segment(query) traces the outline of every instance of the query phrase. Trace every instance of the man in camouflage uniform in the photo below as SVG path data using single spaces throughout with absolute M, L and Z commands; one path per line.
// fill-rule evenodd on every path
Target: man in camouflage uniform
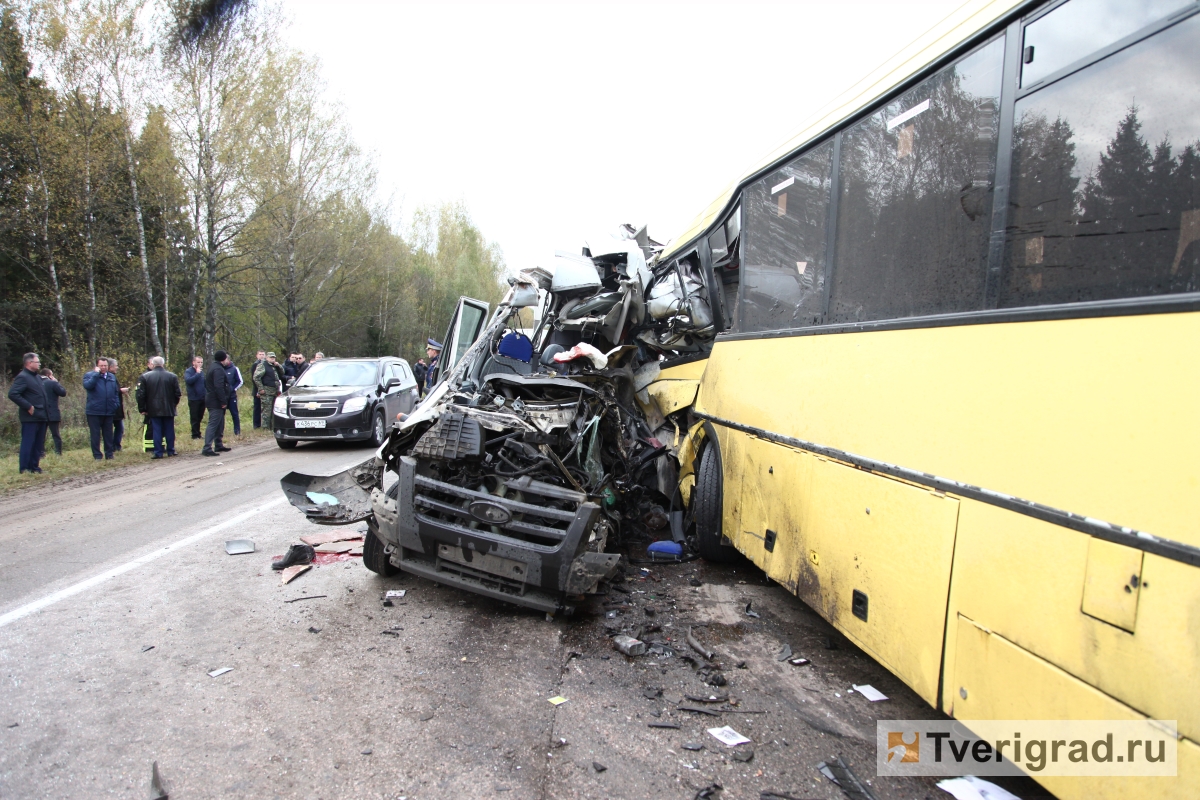
M 264 417 L 271 419 L 269 415 L 273 414 L 274 403 L 281 390 L 283 383 L 283 375 L 281 367 L 276 363 L 276 356 L 274 352 L 267 352 L 266 360 L 258 364 L 254 371 L 252 378 L 257 396 L 261 399 Z M 264 427 L 271 428 L 271 424 L 264 419 Z

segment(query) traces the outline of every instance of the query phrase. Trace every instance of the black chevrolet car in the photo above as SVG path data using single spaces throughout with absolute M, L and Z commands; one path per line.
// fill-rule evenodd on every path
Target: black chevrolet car
M 272 417 L 272 427 L 278 446 L 287 449 L 293 448 L 301 441 L 334 440 L 366 440 L 376 447 L 383 443 L 398 413 L 410 413 L 417 403 L 417 383 L 409 365 L 404 359 L 392 357 L 380 358 L 326 359 L 312 364 L 287 392 L 276 399 Z

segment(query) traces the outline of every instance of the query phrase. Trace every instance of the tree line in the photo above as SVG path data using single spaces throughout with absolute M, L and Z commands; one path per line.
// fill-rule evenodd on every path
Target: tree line
M 279 9 L 242 2 L 229 14 L 207 21 L 203 35 L 195 35 L 190 5 L 177 0 L 46 0 L 17 4 L 0 2 L 0 358 L 7 376 L 19 369 L 21 353 L 35 350 L 63 373 L 77 373 L 100 354 L 163 355 L 174 366 L 221 348 L 245 358 L 258 349 L 343 355 L 399 354 L 415 361 L 427 336 L 440 336 L 460 294 L 497 300 L 504 266 L 498 247 L 486 241 L 461 203 L 417 210 L 402 232 L 376 200 L 376 175 L 335 106 L 327 101 L 318 63 L 281 41 Z

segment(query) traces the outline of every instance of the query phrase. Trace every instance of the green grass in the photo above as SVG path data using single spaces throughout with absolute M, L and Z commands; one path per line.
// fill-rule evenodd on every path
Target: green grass
M 19 474 L 18 446 L 19 440 L 6 435 L 0 445 L 0 494 L 5 494 L 71 477 L 102 472 L 152 461 L 152 454 L 141 451 L 142 417 L 135 413 L 127 415 L 123 449 L 111 460 L 95 461 L 90 448 L 90 435 L 86 426 L 70 425 L 65 419 L 61 431 L 64 450 L 62 456 L 54 455 L 52 437 L 47 434 L 47 453 L 40 463 L 43 474 Z M 231 446 L 259 441 L 272 436 L 268 428 L 252 429 L 252 398 L 239 397 L 242 437 L 233 437 L 232 428 L 227 419 L 225 440 Z M 176 450 L 183 457 L 200 452 L 203 441 L 191 439 L 187 405 L 185 399 L 180 405 L 180 413 L 176 418 Z M 16 406 L 10 403 L 10 407 L 15 410 Z M 204 424 L 208 421 L 207 411 Z

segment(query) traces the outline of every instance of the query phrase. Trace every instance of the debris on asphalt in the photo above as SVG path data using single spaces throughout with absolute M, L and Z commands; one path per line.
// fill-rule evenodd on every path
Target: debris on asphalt
M 836 638 L 831 635 L 826 637 L 825 638 L 825 649 L 830 650 L 835 650 L 839 649 L 839 647 Z
M 646 687 L 643 691 L 643 695 L 646 699 L 655 700 L 662 697 L 663 693 L 663 689 L 656 687 Z
M 691 627 L 689 627 L 686 636 L 686 640 L 689 646 L 706 660 L 711 660 L 716 653 L 704 647 L 694 636 Z
M 808 665 L 811 663 L 809 659 L 800 657 L 789 658 L 788 662 L 794 666 L 803 666 Z
M 326 543 L 319 545 L 314 548 L 315 553 L 334 554 L 340 554 L 349 552 L 354 549 L 357 545 L 353 540 L 330 543 Z
M 733 759 L 740 762 L 747 763 L 753 759 L 754 755 L 754 750 L 751 748 L 743 748 L 739 747 L 733 751 L 732 756 Z
M 19 726 L 19 722 L 15 722 L 8 725 L 6 727 L 10 729 L 15 728 Z
M 367 748 L 369 749 L 364 749 L 360 751 L 360 754 L 365 756 L 370 755 L 373 753 L 372 749 Z
M 293 603 L 306 600 L 316 599 L 323 598 L 327 598 L 327 595 L 307 595 L 283 600 L 284 603 Z
M 295 544 L 290 546 L 288 550 L 283 557 L 272 563 L 272 569 L 277 570 L 284 570 L 294 565 L 308 564 L 312 562 L 315 556 L 315 551 L 312 546 L 305 544 Z
M 229 540 L 225 542 L 225 550 L 227 554 L 234 555 L 251 553 L 255 552 L 255 544 L 252 540 L 244 539 L 236 539 L 234 540 Z
M 568 699 L 564 697 L 560 696 L 553 697 L 547 701 L 556 706 L 558 706 L 568 701 Z
M 738 669 L 747 669 L 747 662 L 743 660 L 739 660 L 734 666 Z
M 776 660 L 781 662 L 787 660 L 792 657 L 793 653 L 790 644 L 784 643 L 782 647 L 776 656 Z
M 281 585 L 285 585 L 291 582 L 297 577 L 312 568 L 312 564 L 303 564 L 288 567 L 280 572 L 281 581 Z
M 690 751 L 699 751 L 704 749 L 703 744 L 692 742 L 686 742 L 681 745 L 683 749 Z
M 628 656 L 641 656 L 645 654 L 647 650 L 647 645 L 643 642 L 635 638 L 625 635 L 618 635 L 613 638 L 614 645 L 619 651 Z
M 155 645 L 146 645 L 141 648 L 141 652 L 145 653 L 155 648 Z
M 1019 800 L 1016 796 L 996 784 L 970 775 L 962 777 L 944 780 L 935 785 L 950 794 L 958 800 Z
M 836 756 L 829 760 L 818 764 L 817 768 L 822 774 L 840 787 L 851 800 L 876 800 L 875 797 L 842 760 L 840 756 Z
M 388 635 L 396 637 L 399 637 L 399 632 L 390 629 L 381 631 L 381 635 Z
M 169 794 L 166 790 L 158 768 L 157 760 L 152 763 L 152 772 L 150 785 L 149 800 L 168 800 Z
M 715 704 L 724 703 L 729 701 L 728 695 L 718 695 L 698 696 L 689 694 L 685 694 L 684 696 L 688 701 Z
M 311 626 L 307 629 L 310 633 L 317 634 L 321 632 L 321 630 L 322 629 Z
M 888 700 L 889 698 L 870 685 L 852 685 L 854 690 L 860 693 L 869 701 L 874 702 Z
M 427 712 L 419 716 L 419 720 L 423 722 L 431 720 L 434 716 L 433 712 Z
M 720 716 L 719 712 L 714 710 L 697 706 L 679 705 L 676 710 L 697 713 L 713 716 Z
M 761 618 L 761 615 L 757 612 L 752 610 L 752 601 L 747 602 L 745 609 L 745 615 L 749 617 L 757 619 Z
M 336 529 L 319 533 L 303 535 L 299 537 L 301 542 L 315 547 L 323 544 L 363 538 L 363 533 L 359 531 L 342 530 Z
M 726 685 L 727 681 L 722 671 L 715 667 L 703 667 L 696 675 L 705 683 L 712 686 L 718 687 Z
M 717 793 L 723 791 L 723 786 L 717 783 L 713 783 L 699 790 L 694 796 L 693 800 L 707 800 L 716 796 Z
M 683 555 L 684 551 L 683 547 L 680 543 L 669 540 L 653 542 L 648 548 L 648 555 L 652 560 L 667 561 L 678 561 Z
M 226 667 L 213 670 L 207 673 L 210 677 L 215 678 L 225 674 L 232 671 L 234 669 L 230 667 Z
M 772 790 L 763 790 L 760 794 L 759 800 L 806 800 L 804 799 L 787 793 L 771 791 Z
M 742 744 L 750 743 L 752 740 L 744 736 L 728 726 L 717 728 L 708 728 L 707 732 L 727 746 L 732 747 Z
M 680 725 L 676 723 L 666 722 L 652 722 L 647 724 L 651 728 L 668 729 L 676 730 L 680 729 Z
M 396 599 L 405 597 L 407 590 L 403 589 L 398 590 L 387 590 L 385 593 L 385 599 Z
M 603 772 L 607 770 L 606 766 L 597 761 L 593 761 L 592 764 L 594 770 L 598 773 Z

